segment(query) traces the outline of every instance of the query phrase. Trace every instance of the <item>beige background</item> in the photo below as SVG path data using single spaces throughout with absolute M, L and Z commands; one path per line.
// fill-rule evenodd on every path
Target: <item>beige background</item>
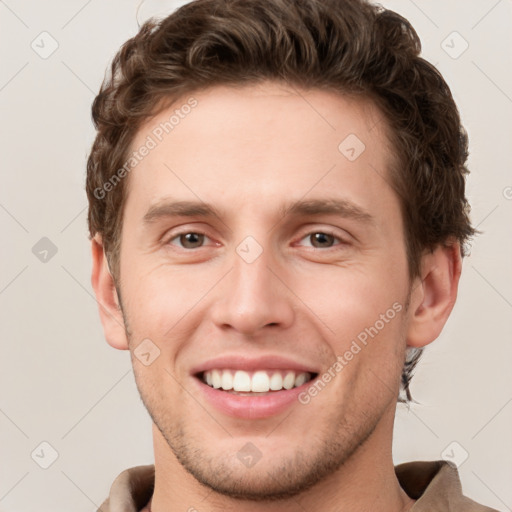
M 119 45 L 136 32 L 135 1 L 108 0 L 29 1 L 8 0 L 0 2 L 0 65 L 1 147 L 0 221 L 2 246 L 0 266 L 1 360 L 0 383 L 0 512 L 92 512 L 104 500 L 113 479 L 125 467 L 152 462 L 151 426 L 134 384 L 128 353 L 112 350 L 104 341 L 90 284 L 90 257 L 86 228 L 85 159 L 94 135 L 89 108 L 108 64 Z M 466 494 L 501 511 L 512 510 L 512 367 L 512 239 L 510 225 L 512 218 L 512 125 L 512 4 L 510 0 L 443 1 L 395 0 L 383 3 L 409 18 L 422 38 L 425 56 L 438 66 L 452 88 L 470 136 L 471 150 L 468 190 L 473 209 L 472 220 L 485 233 L 475 241 L 471 256 L 465 260 L 458 304 L 442 336 L 427 351 L 411 387 L 421 406 L 399 407 L 394 445 L 395 461 L 441 458 L 442 452 L 460 461 L 469 454 L 459 469 Z M 42 237 L 47 237 L 58 251 L 43 263 L 31 250 Z M 139 12 L 141 20 L 163 8 L 163 2 L 147 1 Z M 51 56 L 40 57 L 58 42 L 58 48 Z M 59 457 L 46 470 L 39 466 L 52 463 L 52 454 Z M 48 250 L 45 240 L 36 252 Z

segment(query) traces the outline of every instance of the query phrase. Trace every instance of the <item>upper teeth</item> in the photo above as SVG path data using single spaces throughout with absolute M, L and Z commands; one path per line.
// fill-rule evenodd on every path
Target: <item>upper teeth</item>
M 311 379 L 311 375 L 305 372 L 297 373 L 294 371 L 267 371 L 263 370 L 252 372 L 248 372 L 240 370 L 218 369 L 213 369 L 203 373 L 203 380 L 210 386 L 216 389 L 231 390 L 238 392 L 259 392 L 278 391 L 284 389 L 288 390 L 300 386 Z

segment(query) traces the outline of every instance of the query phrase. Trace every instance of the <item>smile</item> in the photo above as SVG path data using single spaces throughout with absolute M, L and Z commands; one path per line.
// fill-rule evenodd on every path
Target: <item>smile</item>
M 200 376 L 203 382 L 212 388 L 235 393 L 264 393 L 288 390 L 299 387 L 308 382 L 314 377 L 310 372 L 299 372 L 292 370 L 265 370 L 249 371 L 229 369 L 213 369 L 203 372 Z
M 193 384 L 206 407 L 210 407 L 224 415 L 234 418 L 252 420 L 270 418 L 285 414 L 290 407 L 299 404 L 298 396 L 319 377 L 320 367 L 307 362 L 300 362 L 292 358 L 269 354 L 257 357 L 239 354 L 227 354 L 200 363 L 190 370 Z

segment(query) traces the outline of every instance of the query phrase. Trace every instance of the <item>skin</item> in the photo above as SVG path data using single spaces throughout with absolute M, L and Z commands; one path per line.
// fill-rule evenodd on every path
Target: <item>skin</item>
M 114 348 L 130 350 L 138 389 L 153 421 L 156 480 L 151 511 L 177 510 L 298 511 L 407 511 L 414 503 L 400 487 L 394 473 L 391 450 L 394 415 L 406 347 L 423 347 L 438 337 L 455 303 L 461 266 L 459 246 L 455 242 L 423 254 L 420 277 L 409 280 L 399 199 L 389 184 L 390 149 L 386 138 L 386 122 L 371 103 L 320 90 L 301 91 L 270 82 L 241 88 L 216 87 L 193 94 L 199 104 L 130 172 L 124 214 L 117 293 L 107 265 L 99 234 L 93 239 L 93 283 L 107 340 Z M 255 420 L 233 418 L 216 410 L 199 392 L 190 369 L 205 361 L 224 354 L 242 354 L 252 357 L 268 354 L 284 356 L 326 372 L 363 329 L 373 325 L 396 302 L 403 308 L 308 404 L 295 403 L 282 414 Z M 337 214 L 293 217 L 279 211 L 288 201 L 329 198 L 348 200 L 372 216 L 371 223 Z M 168 199 L 211 202 L 219 211 L 219 217 L 163 217 L 147 225 L 142 219 L 150 207 Z M 132 146 L 138 148 L 155 127 L 188 99 L 184 98 L 143 125 Z M 352 163 L 337 148 L 349 134 L 355 134 L 367 147 Z M 132 353 L 148 337 L 161 352 L 151 365 L 145 367 Z M 249 235 L 264 249 L 252 264 L 241 258 L 235 248 Z M 261 460 L 247 469 L 235 455 L 249 441 L 261 452 Z M 207 236 L 190 248 L 184 233 L 201 233 Z M 333 233 L 319 244 L 313 233 Z

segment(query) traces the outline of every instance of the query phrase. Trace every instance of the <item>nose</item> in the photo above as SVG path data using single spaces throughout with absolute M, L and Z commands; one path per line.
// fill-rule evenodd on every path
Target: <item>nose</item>
M 214 322 L 219 328 L 226 329 L 231 328 L 245 335 L 255 335 L 265 327 L 280 328 L 288 328 L 293 322 L 294 315 L 293 302 L 293 295 L 286 285 L 286 275 L 264 249 L 255 261 L 249 262 L 245 260 L 236 252 L 233 257 L 233 268 L 223 280 L 222 284 L 218 289 L 212 309 L 212 317 Z

